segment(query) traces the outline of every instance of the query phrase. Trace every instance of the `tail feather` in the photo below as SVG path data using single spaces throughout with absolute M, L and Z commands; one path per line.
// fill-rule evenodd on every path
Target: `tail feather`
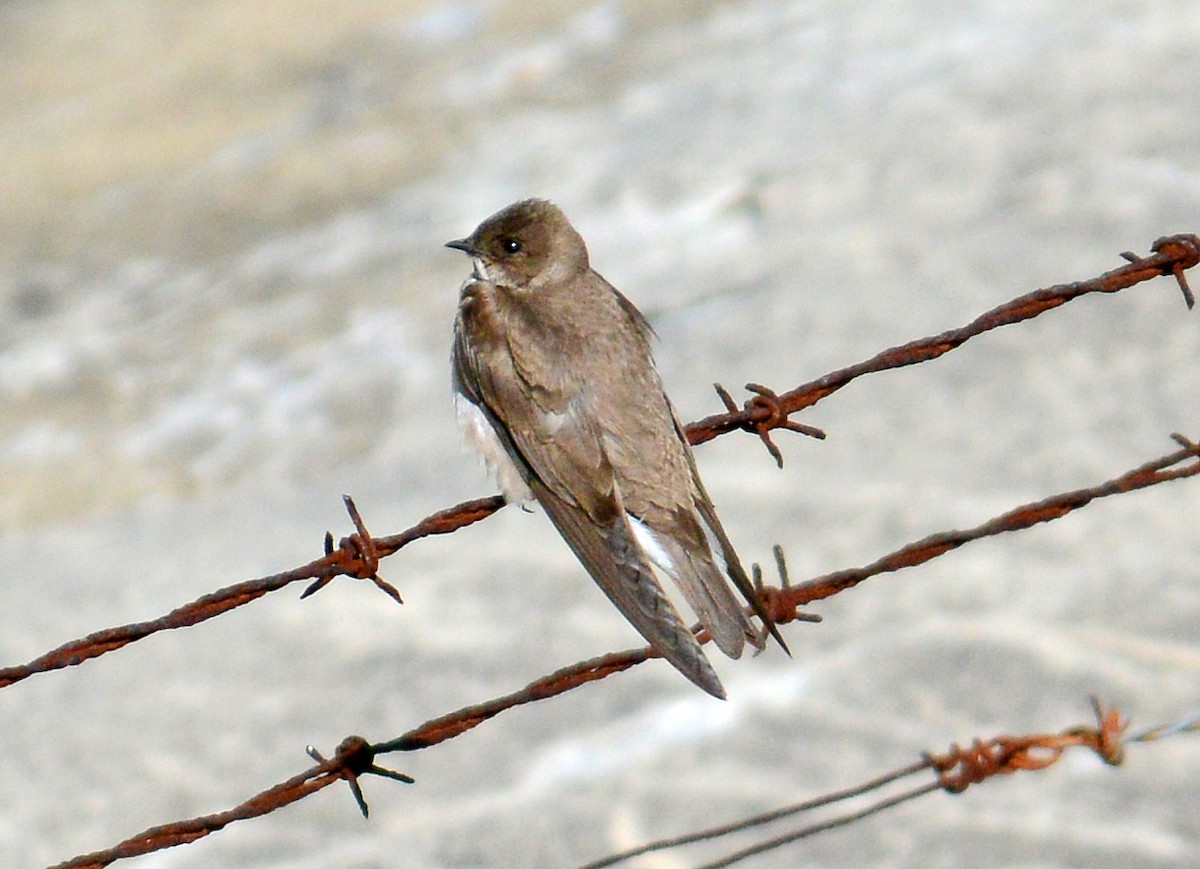
M 725 699 L 725 690 L 697 640 L 663 591 L 623 509 L 616 509 L 608 521 L 601 523 L 554 495 L 537 478 L 530 481 L 535 495 L 556 527 L 597 584 L 617 608 L 658 653 L 694 684 L 715 697 Z
M 670 535 L 657 533 L 638 517 L 628 515 L 629 522 L 639 546 L 657 568 L 672 579 L 703 627 L 708 630 L 719 649 L 730 658 L 741 657 L 747 637 L 756 637 L 757 633 L 747 620 L 714 561 L 705 553 L 689 551 L 680 545 Z

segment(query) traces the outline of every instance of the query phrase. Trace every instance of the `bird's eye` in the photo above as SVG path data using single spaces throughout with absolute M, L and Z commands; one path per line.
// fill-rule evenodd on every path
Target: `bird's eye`
M 501 245 L 505 253 L 510 254 L 517 254 L 522 248 L 521 242 L 512 238 L 506 238 L 502 240 Z

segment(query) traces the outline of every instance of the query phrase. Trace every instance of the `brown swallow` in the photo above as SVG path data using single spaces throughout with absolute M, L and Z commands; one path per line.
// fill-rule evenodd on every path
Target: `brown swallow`
M 663 591 L 653 568 L 671 577 L 700 622 L 724 654 L 739 658 L 746 642 L 761 650 L 767 632 L 756 630 L 725 580 L 726 574 L 780 644 L 787 649 L 757 597 L 707 495 L 682 428 L 655 369 L 650 347 L 651 327 L 634 305 L 590 267 L 586 244 L 559 208 L 547 201 L 532 199 L 515 203 L 482 222 L 469 237 L 446 244 L 471 256 L 475 269 L 462 287 L 455 325 L 453 375 L 460 420 L 468 438 L 481 451 L 509 503 L 538 502 L 600 588 L 654 649 L 697 686 L 721 699 L 726 693 L 695 637 Z

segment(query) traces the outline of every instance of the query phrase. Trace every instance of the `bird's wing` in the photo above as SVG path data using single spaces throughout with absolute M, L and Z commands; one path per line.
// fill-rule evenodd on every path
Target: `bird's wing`
M 708 629 L 716 645 L 729 657 L 740 658 L 747 640 L 760 649 L 763 645 L 761 635 L 744 612 L 742 605 L 729 587 L 719 546 L 711 534 L 705 532 L 693 509 L 686 512 L 682 508 L 670 513 L 657 512 L 644 519 L 639 517 L 634 524 L 635 534 L 655 565 L 672 578 L 703 626 Z
M 791 654 L 774 621 L 764 607 L 733 546 L 722 526 L 701 479 L 682 426 L 676 416 L 675 427 L 679 437 L 684 443 L 693 484 L 695 507 L 703 523 L 703 530 L 711 545 L 715 543 L 711 550 L 723 559 L 726 572 L 738 590 L 785 653 Z M 763 646 L 761 641 L 755 644 L 760 650 Z
M 531 489 L 563 537 L 601 589 L 624 616 L 661 655 L 687 678 L 708 693 L 723 699 L 725 691 L 694 636 L 666 596 L 636 542 L 623 512 L 619 510 L 606 522 L 599 522 L 554 493 L 536 477 L 530 480 Z
M 723 652 L 730 657 L 740 657 L 746 640 L 760 650 L 764 645 L 763 634 L 750 622 L 729 584 L 730 579 L 781 646 L 787 648 L 750 582 L 701 482 L 689 444 L 652 363 L 646 328 L 635 319 L 630 333 L 639 336 L 628 344 L 624 356 L 630 359 L 644 358 L 644 364 L 628 366 L 624 377 L 602 383 L 605 394 L 598 404 L 637 409 L 637 413 L 600 417 L 605 433 L 604 442 L 628 511 L 640 521 L 634 527 L 643 546 L 658 567 L 674 580 L 687 602 Z M 637 312 L 626 302 L 628 317 Z M 646 466 L 655 467 L 655 474 L 645 474 Z
M 473 354 L 460 334 L 456 339 L 453 357 L 455 386 L 482 410 L 514 463 L 522 472 L 534 496 L 587 571 L 622 614 L 662 656 L 693 683 L 721 699 L 726 693 L 697 641 L 664 592 L 634 537 L 601 435 L 582 412 L 581 396 L 543 384 L 520 383 L 518 372 L 510 368 L 498 377 Z

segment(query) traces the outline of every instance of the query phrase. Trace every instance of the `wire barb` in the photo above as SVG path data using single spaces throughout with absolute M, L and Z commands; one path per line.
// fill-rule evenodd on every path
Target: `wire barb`
M 1040 770 L 1056 763 L 1067 748 L 1078 746 L 1090 748 L 1106 763 L 1113 766 L 1120 765 L 1124 759 L 1122 736 L 1128 725 L 1115 707 L 1106 710 L 1094 696 L 1091 701 L 1096 719 L 1095 726 L 1071 727 L 1057 734 L 1036 734 L 1017 737 L 1001 735 L 988 740 L 975 739 L 967 748 L 954 743 L 944 755 L 926 754 L 926 758 L 938 774 L 939 785 L 949 793 L 961 793 L 972 785 L 999 774 L 1012 774 L 1021 770 Z
M 410 784 L 416 780 L 406 774 L 380 767 L 374 763 L 376 749 L 360 736 L 349 736 L 338 745 L 334 760 L 337 764 L 336 771 L 347 783 L 358 807 L 364 819 L 369 818 L 369 809 L 358 780 L 363 774 L 371 774 Z M 330 762 L 313 746 L 308 745 L 305 752 L 314 760 L 323 765 Z
M 987 740 L 975 739 L 967 749 L 955 745 L 944 755 L 925 754 L 920 761 L 892 771 L 860 785 L 714 827 L 656 841 L 619 852 L 586 864 L 580 869 L 603 869 L 645 854 L 758 829 L 796 815 L 811 812 L 882 790 L 905 778 L 932 769 L 938 773 L 938 780 L 888 796 L 880 795 L 863 809 L 847 808 L 843 813 L 760 841 L 702 865 L 701 869 L 723 868 L 813 835 L 842 827 L 924 795 L 941 790 L 956 794 L 992 775 L 1043 769 L 1053 764 L 1068 747 L 1089 747 L 1106 762 L 1115 766 L 1123 760 L 1121 737 L 1127 725 L 1115 709 L 1105 710 L 1094 696 L 1091 701 L 1096 720 L 1095 727 L 1072 727 L 1057 734 L 1039 734 L 1018 737 L 1002 736 Z
M 1192 234 L 1178 234 L 1157 239 L 1151 246 L 1152 252 L 1169 257 L 1168 261 L 1159 266 L 1160 274 L 1173 276 L 1178 284 L 1188 309 L 1193 309 L 1195 300 L 1184 270 L 1200 263 L 1200 238 Z M 1119 255 L 1137 266 L 1146 263 L 1151 259 L 1142 257 L 1130 251 L 1124 251 Z
M 737 426 L 758 436 L 781 470 L 783 466 L 783 455 L 769 434 L 773 429 L 781 428 L 818 439 L 826 439 L 826 433 L 818 428 L 790 420 L 788 410 L 779 395 L 767 387 L 754 383 L 745 384 L 745 389 L 756 394 L 748 400 L 740 410 L 727 390 L 719 383 L 713 383 L 714 388 L 728 412 L 735 415 L 744 415 L 746 419 Z
M 764 585 L 762 567 L 757 563 L 752 564 L 752 579 L 754 588 L 772 624 L 784 624 L 794 621 L 801 621 L 811 623 L 820 623 L 823 619 L 819 615 L 800 611 L 798 606 L 790 602 L 788 593 L 792 587 L 783 547 L 779 544 L 773 544 L 772 552 L 780 583 L 779 587 Z
M 333 534 L 327 531 L 324 538 L 324 551 L 327 560 L 337 565 L 337 571 L 319 577 L 307 587 L 301 595 L 302 600 L 323 589 L 335 576 L 346 575 L 369 580 L 399 604 L 404 604 L 401 595 L 395 587 L 379 576 L 378 569 L 381 553 L 377 542 L 370 534 L 351 495 L 343 495 L 343 502 L 356 529 L 352 534 L 340 540 L 337 550 L 333 548 Z
M 1200 444 L 1188 438 L 1184 435 L 1175 431 L 1169 436 L 1184 449 L 1190 452 L 1195 456 L 1200 457 Z

